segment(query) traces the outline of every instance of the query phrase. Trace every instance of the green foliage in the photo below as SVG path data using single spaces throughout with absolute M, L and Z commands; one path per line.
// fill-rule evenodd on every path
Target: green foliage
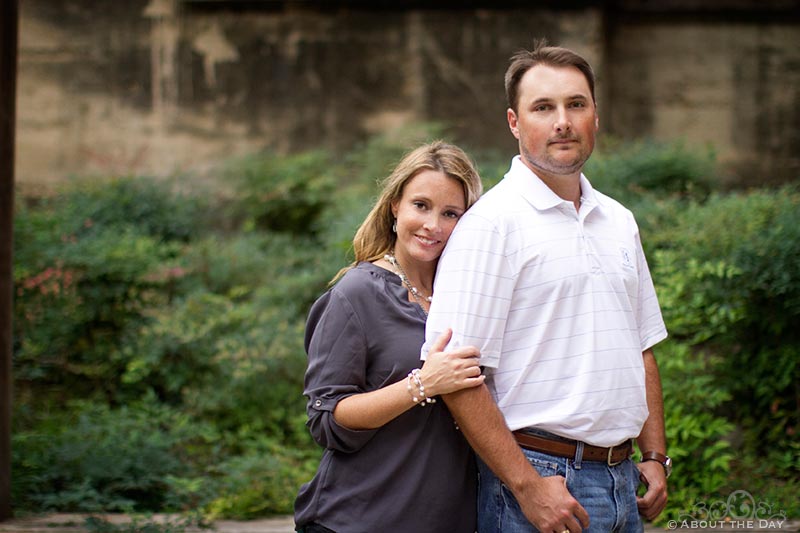
M 135 178 L 71 182 L 57 197 L 20 202 L 15 216 L 14 323 L 15 430 L 13 437 L 13 505 L 20 510 L 164 512 L 198 510 L 211 516 L 248 518 L 290 511 L 298 487 L 313 475 L 320 453 L 305 428 L 303 327 L 308 308 L 337 270 L 352 260 L 351 237 L 375 200 L 376 184 L 418 142 L 444 136 L 442 127 L 434 125 L 374 138 L 344 155 L 315 152 L 285 156 L 260 154 L 230 162 L 224 176 L 225 194 L 181 193 L 174 183 Z M 663 518 L 675 516 L 698 500 L 710 501 L 726 490 L 745 488 L 777 502 L 795 501 L 800 464 L 798 443 L 800 269 L 800 193 L 794 188 L 727 194 L 712 191 L 713 154 L 692 152 L 683 145 L 638 144 L 607 146 L 593 157 L 586 173 L 598 189 L 622 201 L 635 211 L 671 338 L 656 349 L 662 375 L 670 452 L 676 464 L 670 483 L 671 503 Z M 186 522 L 164 523 L 145 516 L 131 525 L 87 524 L 96 531 L 182 531 Z M 487 186 L 497 182 L 508 166 L 508 157 L 484 155 L 478 162 Z
M 748 443 L 761 453 L 782 455 L 788 458 L 785 467 L 800 475 L 800 455 L 796 444 L 787 449 L 784 443 L 793 443 L 790 437 L 800 431 L 800 329 L 800 249 L 800 194 L 791 194 L 786 190 L 789 202 L 779 203 L 775 215 L 756 241 L 742 241 L 732 252 L 733 259 L 743 274 L 733 287 L 744 295 L 745 309 L 734 336 L 739 349 L 733 349 L 724 374 L 731 391 L 750 408 L 738 412 L 742 423 L 758 431 L 751 431 L 752 440 Z
M 79 397 L 102 394 L 112 398 L 117 392 L 118 380 L 113 378 L 120 370 L 116 355 L 127 338 L 146 321 L 145 309 L 169 300 L 171 279 L 177 275 L 169 262 L 179 254 L 179 243 L 193 237 L 200 228 L 201 200 L 165 191 L 168 185 L 143 178 L 126 178 L 95 182 L 75 181 L 58 196 L 42 200 L 34 207 L 19 206 L 15 219 L 15 281 L 14 363 L 16 379 L 52 384 L 50 391 L 70 390 Z
M 671 336 L 695 346 L 706 341 L 729 333 L 732 327 L 741 317 L 745 311 L 742 299 L 735 293 L 726 290 L 731 281 L 741 276 L 741 271 L 723 260 L 702 261 L 694 257 L 687 257 L 684 251 L 669 250 L 656 250 L 653 256 L 658 278 L 659 300 L 665 321 L 668 325 Z
M 650 221 L 660 220 L 661 226 L 652 223 L 645 241 L 657 246 L 650 258 L 662 308 L 672 340 L 667 342 L 668 352 L 658 354 L 664 369 L 665 402 L 670 449 L 679 465 L 688 458 L 680 455 L 693 449 L 685 471 L 678 468 L 671 484 L 671 502 L 666 517 L 691 508 L 695 501 L 713 501 L 728 491 L 743 489 L 764 499 L 757 491 L 774 494 L 774 502 L 795 501 L 788 497 L 800 471 L 800 454 L 795 436 L 800 420 L 800 339 L 796 324 L 800 324 L 800 261 L 800 195 L 796 189 L 787 187 L 776 190 L 751 191 L 747 194 L 712 194 L 703 204 L 681 200 L 664 202 L 651 211 Z M 746 477 L 742 472 L 758 472 L 758 476 Z
M 734 461 L 732 474 L 727 485 L 729 493 L 746 487 L 747 491 L 776 511 L 783 511 L 790 520 L 800 515 L 800 499 L 796 497 L 800 492 L 800 477 L 787 475 L 787 472 L 797 471 L 800 458 L 800 443 L 795 439 L 791 439 L 784 457 L 777 459 L 773 453 L 767 459 L 763 456 L 749 453 L 740 454 Z
M 611 196 L 626 205 L 638 204 L 643 198 L 650 202 L 650 195 L 656 196 L 702 200 L 710 194 L 714 163 L 714 152 L 701 153 L 687 149 L 683 143 L 664 144 L 651 141 L 642 141 L 634 143 L 608 140 L 602 149 L 595 152 L 586 165 L 585 172 L 590 178 L 594 187 Z
M 303 327 L 300 321 L 287 321 L 280 308 L 260 308 L 258 303 L 234 301 L 211 293 L 195 293 L 178 305 L 158 313 L 153 323 L 145 327 L 137 338 L 127 349 L 131 353 L 122 381 L 140 388 L 153 388 L 160 398 L 206 420 L 213 420 L 217 428 L 232 431 L 244 427 L 283 437 L 288 442 L 297 442 L 299 438 L 294 421 L 305 413 L 302 402 L 287 402 L 286 398 L 301 398 L 305 358 L 302 345 Z
M 146 320 L 144 310 L 169 299 L 168 280 L 159 277 L 159 270 L 169 268 L 168 264 L 175 252 L 175 246 L 159 242 L 152 237 L 125 231 L 121 233 L 100 229 L 76 239 L 59 240 L 37 250 L 26 249 L 29 242 L 19 232 L 15 237 L 23 259 L 27 254 L 31 259 L 30 264 L 14 268 L 16 286 L 14 336 L 16 340 L 14 363 L 17 379 L 43 381 L 88 395 L 94 393 L 116 394 L 117 380 L 108 380 L 119 371 L 115 356 L 128 336 Z
M 16 214 L 15 386 L 15 507 L 32 510 L 125 510 L 202 509 L 210 502 L 235 514 L 246 514 L 244 501 L 258 494 L 227 477 L 250 471 L 266 489 L 261 508 L 290 513 L 294 491 L 313 471 L 317 449 L 306 432 L 302 381 L 304 369 L 303 326 L 308 307 L 344 262 L 357 218 L 341 216 L 368 207 L 376 177 L 353 171 L 335 181 L 349 186 L 333 190 L 332 174 L 354 168 L 356 156 L 333 166 L 328 155 L 317 153 L 283 158 L 264 154 L 244 163 L 238 193 L 215 204 L 176 193 L 170 185 L 135 178 L 73 183 L 58 196 L 19 204 Z M 183 433 L 175 434 L 176 421 L 160 422 L 181 412 Z M 224 214 L 209 225 L 204 214 L 210 211 Z M 255 468 L 263 452 L 273 457 L 260 468 Z M 285 486 L 278 492 L 269 488 L 277 479 Z M 384 140 L 382 150 L 390 150 L 391 142 Z M 78 407 L 66 400 L 84 399 Z
M 46 435 L 33 431 L 22 431 L 15 434 L 13 440 L 15 452 L 14 471 L 28 491 L 21 499 L 40 509 L 85 512 L 148 510 L 161 510 L 166 492 L 165 476 L 182 474 L 187 469 L 180 459 L 179 449 L 188 448 L 200 432 L 186 416 L 149 402 L 132 408 L 122 407 L 113 410 L 99 403 L 77 404 L 74 413 L 63 413 L 56 433 Z
M 217 517 L 228 517 L 240 519 L 249 519 L 272 514 L 286 514 L 292 512 L 295 495 L 300 485 L 311 478 L 317 465 L 320 456 L 317 452 L 285 448 L 268 439 L 256 438 L 244 446 L 249 450 L 246 454 L 234 457 L 222 463 L 216 468 L 224 481 L 220 487 L 219 496 L 207 506 L 209 518 L 213 519 Z
M 235 188 L 235 193 L 229 207 L 229 217 L 241 221 L 245 229 L 281 231 L 300 235 L 312 233 L 318 229 L 317 222 L 319 215 L 327 207 L 329 197 L 335 186 L 330 155 L 324 152 L 318 151 L 282 157 L 267 153 L 249 156 L 231 163 L 225 177 L 232 182 Z
M 792 435 L 796 433 L 800 419 L 800 334 L 796 326 L 800 319 L 800 194 L 791 187 L 773 191 L 761 191 L 743 195 L 712 196 L 703 206 L 693 205 L 671 221 L 668 240 L 661 235 L 663 248 L 655 253 L 654 278 L 659 282 L 660 298 L 666 319 L 673 336 L 722 356 L 715 366 L 716 385 L 729 392 L 735 401 L 727 405 L 729 419 L 747 429 L 746 440 L 755 453 L 785 455 Z M 798 472 L 796 463 L 787 465 L 790 471 Z
M 660 521 L 678 517 L 681 512 L 692 507 L 695 501 L 707 499 L 721 490 L 729 478 L 734 452 L 729 439 L 734 428 L 733 424 L 720 414 L 720 407 L 732 399 L 730 393 L 716 385 L 712 370 L 718 362 L 717 358 L 692 350 L 688 344 L 669 340 L 658 346 L 657 353 L 663 385 L 665 421 L 669 451 L 675 466 L 669 481 L 670 504 Z
M 52 216 L 57 224 L 56 230 L 68 237 L 79 237 L 96 229 L 115 230 L 135 229 L 137 233 L 168 241 L 174 240 L 187 241 L 201 234 L 209 226 L 204 223 L 207 203 L 202 194 L 197 191 L 193 194 L 181 192 L 177 182 L 144 177 L 130 176 L 105 179 L 72 179 L 59 189 L 57 195 L 37 200 L 37 211 Z

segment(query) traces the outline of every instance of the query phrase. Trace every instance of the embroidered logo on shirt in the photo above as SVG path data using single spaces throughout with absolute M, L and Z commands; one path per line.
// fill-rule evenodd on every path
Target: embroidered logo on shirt
M 634 269 L 634 266 L 631 253 L 628 249 L 623 247 L 624 248 L 620 248 L 621 254 L 622 263 L 622 267 L 628 269 Z

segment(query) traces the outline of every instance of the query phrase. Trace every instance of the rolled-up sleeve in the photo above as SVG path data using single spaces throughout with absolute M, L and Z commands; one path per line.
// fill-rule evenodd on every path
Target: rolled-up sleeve
M 308 398 L 307 410 L 308 418 L 307 425 L 314 440 L 323 447 L 347 453 L 358 451 L 374 436 L 377 430 L 353 430 L 337 424 L 332 413 L 339 401 L 351 395 L 366 392 L 367 342 L 362 322 L 345 296 L 333 289 L 318 299 L 310 311 L 306 328 L 305 345 L 308 356 L 308 367 L 305 377 L 304 395 Z

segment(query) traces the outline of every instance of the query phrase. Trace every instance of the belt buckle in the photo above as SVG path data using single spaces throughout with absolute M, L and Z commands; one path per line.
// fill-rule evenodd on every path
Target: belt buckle
M 616 462 L 612 461 L 612 455 L 616 447 L 617 446 L 613 446 L 608 448 L 607 461 L 607 465 L 611 467 L 616 466 L 620 464 L 625 461 L 624 457 L 622 460 Z

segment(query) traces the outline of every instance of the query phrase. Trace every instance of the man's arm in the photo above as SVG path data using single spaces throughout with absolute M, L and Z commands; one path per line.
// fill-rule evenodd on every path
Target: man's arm
M 568 492 L 565 479 L 560 476 L 542 478 L 525 457 L 505 422 L 504 418 L 486 386 L 481 386 L 462 390 L 442 397 L 473 449 L 506 486 L 510 488 L 528 520 L 542 531 L 561 531 L 568 530 L 574 533 L 582 531 L 581 526 L 588 527 L 589 523 L 588 513 Z
M 648 349 L 643 352 L 646 392 L 649 415 L 637 440 L 639 448 L 642 452 L 654 451 L 666 455 L 666 443 L 662 389 L 659 371 L 652 349 Z M 665 473 L 662 465 L 655 461 L 645 461 L 638 465 L 642 477 L 646 480 L 647 490 L 643 497 L 637 498 L 637 503 L 640 514 L 649 520 L 653 520 L 662 512 L 667 502 L 667 485 Z

